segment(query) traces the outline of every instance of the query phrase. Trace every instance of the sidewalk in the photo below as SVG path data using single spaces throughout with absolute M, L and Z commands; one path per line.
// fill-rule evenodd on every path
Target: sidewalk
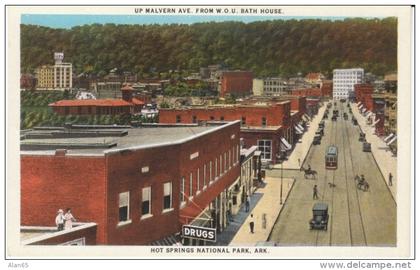
M 375 134 L 375 128 L 367 124 L 367 118 L 361 115 L 356 105 L 354 102 L 351 106 L 354 115 L 358 122 L 360 129 L 366 134 L 366 138 L 367 142 L 371 143 L 372 154 L 377 163 L 382 174 L 384 178 L 385 183 L 388 187 L 395 201 L 396 201 L 397 183 L 398 179 L 397 174 L 397 157 L 393 156 L 393 155 L 389 148 L 383 140 Z M 393 176 L 392 186 L 388 186 L 388 176 L 390 172 Z
M 266 241 L 276 221 L 293 185 L 295 180 L 291 178 L 283 178 L 283 204 L 280 206 L 280 188 L 281 182 L 280 178 L 266 177 L 265 181 L 266 185 L 264 188 L 259 188 L 253 196 L 259 196 L 261 198 L 253 209 L 247 213 L 246 220 L 242 224 L 230 244 L 231 246 L 246 245 L 250 245 L 255 246 L 256 242 Z M 251 212 L 254 216 L 254 221 L 255 225 L 254 230 L 254 234 L 251 234 L 249 225 Z M 266 218 L 266 222 L 263 222 L 263 218 L 264 214 Z
M 300 143 L 297 143 L 295 147 L 290 155 L 287 160 L 283 162 L 283 169 L 292 169 L 299 170 L 301 165 L 303 164 L 306 157 L 312 144 L 315 134 L 318 128 L 318 125 L 321 121 L 327 106 L 328 102 L 324 102 L 323 106 L 319 108 L 318 114 L 314 117 L 310 123 L 310 125 L 307 130 L 303 135 Z M 281 164 L 275 164 L 272 169 L 281 169 Z M 300 159 L 300 166 L 298 160 L 298 159 Z

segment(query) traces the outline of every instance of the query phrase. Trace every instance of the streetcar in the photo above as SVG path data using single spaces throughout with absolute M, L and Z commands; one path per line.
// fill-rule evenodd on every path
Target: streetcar
M 330 145 L 327 149 L 325 158 L 326 168 L 327 169 L 337 169 L 338 155 L 338 150 L 336 146 L 332 145 Z

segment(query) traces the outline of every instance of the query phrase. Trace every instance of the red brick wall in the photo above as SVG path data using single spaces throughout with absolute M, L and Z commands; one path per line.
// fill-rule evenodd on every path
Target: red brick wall
M 227 93 L 238 95 L 246 95 L 251 94 L 252 90 L 252 84 L 253 76 L 252 72 L 242 71 L 244 72 L 223 72 L 221 78 L 221 87 L 220 94 L 223 98 Z
M 71 208 L 74 216 L 77 220 L 84 221 L 94 222 L 98 224 L 104 224 L 105 218 L 105 181 L 106 175 L 104 158 L 98 157 L 45 156 L 35 156 L 21 155 L 21 225 L 28 226 L 55 226 L 55 219 L 58 209 Z M 105 240 L 103 227 L 98 226 L 98 242 L 102 244 Z
M 277 161 L 277 154 L 280 154 L 280 139 L 283 135 L 283 131 L 282 133 L 280 128 L 276 131 L 242 131 L 241 133 L 241 137 L 243 140 L 245 149 L 246 148 L 248 148 L 254 145 L 258 145 L 258 140 L 266 139 L 268 140 L 272 140 L 272 162 L 274 165 Z
M 298 111 L 298 114 L 300 118 L 305 112 L 306 114 L 306 96 L 298 96 L 300 97 L 290 99 L 291 103 L 291 110 Z
M 112 107 L 107 107 L 101 106 L 103 107 L 93 106 L 80 106 L 80 113 L 77 106 L 68 106 L 68 113 L 66 113 L 65 108 L 67 107 L 63 106 L 53 106 L 52 109 L 54 112 L 60 115 L 113 115 L 117 115 L 125 113 L 130 113 L 130 107 L 126 106 L 122 106 L 120 107 L 116 106 Z M 89 107 L 91 111 L 89 113 Z M 140 105 L 140 109 L 141 111 L 141 107 Z M 116 110 L 120 110 L 119 112 Z
M 322 92 L 320 88 L 307 88 L 303 89 L 295 89 L 291 91 L 291 94 L 297 96 L 311 96 L 320 97 L 322 96 Z
M 185 190 L 188 194 L 190 172 L 193 172 L 193 190 L 195 195 L 196 187 L 197 168 L 200 168 L 201 193 L 193 198 L 194 204 L 188 203 L 181 211 L 189 211 L 191 206 L 194 209 L 203 209 L 224 189 L 234 182 L 239 175 L 239 170 L 237 166 L 211 186 L 203 191 L 203 168 L 205 163 L 209 171 L 208 163 L 235 145 L 239 145 L 239 122 L 238 124 L 204 136 L 181 145 L 156 148 L 136 151 L 131 153 L 110 155 L 107 160 L 109 168 L 108 201 L 108 232 L 107 236 L 109 244 L 121 244 L 130 245 L 146 244 L 181 231 L 179 207 L 180 203 L 180 182 L 183 175 L 185 179 Z M 118 193 L 130 191 L 130 218 L 133 223 L 118 227 Z M 141 195 L 142 187 L 152 186 L 152 211 L 153 217 L 141 220 Z M 163 206 L 163 184 L 168 181 L 172 182 L 173 211 L 162 214 Z M 144 166 L 149 166 L 149 173 L 142 174 L 140 169 Z M 199 157 L 190 161 L 190 155 L 199 151 Z M 197 215 L 201 212 L 190 211 L 189 215 Z M 231 139 L 233 133 L 236 138 Z
M 181 116 L 181 123 L 193 123 L 193 116 L 196 116 L 198 121 L 210 121 L 212 116 L 215 120 L 220 120 L 223 116 L 225 121 L 241 120 L 244 116 L 246 119 L 246 125 L 253 126 L 262 126 L 262 117 L 266 117 L 267 126 L 276 126 L 280 125 L 285 126 L 290 126 L 290 102 L 284 102 L 273 105 L 257 107 L 259 106 L 245 106 L 210 108 L 175 109 L 161 109 L 159 112 L 159 123 L 176 123 L 176 119 L 177 115 Z
M 58 245 L 74 240 L 85 237 L 85 245 L 96 245 L 97 226 L 93 226 L 88 228 L 67 233 L 59 235 L 40 241 L 29 244 L 32 245 Z
M 325 81 L 322 85 L 321 90 L 322 96 L 332 97 L 333 87 L 333 83 L 325 83 Z

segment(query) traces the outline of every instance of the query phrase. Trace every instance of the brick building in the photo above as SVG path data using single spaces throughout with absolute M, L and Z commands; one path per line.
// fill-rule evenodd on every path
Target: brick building
M 302 89 L 295 89 L 291 91 L 291 95 L 299 96 L 316 97 L 322 97 L 323 95 L 321 88 L 304 88 Z
M 355 92 L 356 102 L 360 102 L 367 111 L 372 111 L 373 109 L 373 102 L 372 95 L 374 90 L 373 85 L 369 84 L 355 84 L 354 86 Z
M 253 73 L 248 71 L 222 71 L 220 78 L 220 97 L 224 97 L 229 94 L 236 96 L 244 96 L 252 94 L 253 80 Z
M 259 150 L 262 151 L 262 158 L 264 162 L 275 163 L 282 159 L 282 153 L 291 151 L 296 140 L 294 126 L 299 122 L 293 122 L 292 119 L 297 119 L 302 112 L 292 111 L 291 107 L 292 102 L 288 99 L 273 99 L 257 101 L 252 99 L 244 101 L 244 104 L 228 105 L 220 105 L 201 107 L 189 107 L 174 109 L 161 109 L 159 112 L 159 123 L 194 123 L 210 121 L 228 121 L 241 120 L 241 138 L 243 138 L 244 146 L 248 148 L 254 145 L 259 146 Z M 296 108 L 302 108 L 305 99 L 292 99 Z
M 125 85 L 121 90 L 122 95 L 122 99 L 96 99 L 74 100 L 62 100 L 49 104 L 49 108 L 50 106 L 54 112 L 60 115 L 111 115 L 132 114 L 136 114 L 140 113 L 143 106 L 144 106 L 144 102 L 137 97 L 133 97 L 133 93 L 134 89 L 130 85 Z
M 168 238 L 173 239 L 181 230 L 183 223 L 217 228 L 220 232 L 226 227 L 229 201 L 227 191 L 240 176 L 239 142 L 240 122 L 236 121 L 228 123 L 200 126 L 196 125 L 146 128 L 101 129 L 79 132 L 83 137 L 73 135 L 78 131 L 66 133 L 68 137 L 54 138 L 44 130 L 40 131 L 35 130 L 25 134 L 21 141 L 21 226 L 53 226 L 57 209 L 70 207 L 76 219 L 97 224 L 97 243 L 117 245 L 142 245 Z M 184 244 L 193 245 L 198 243 L 184 239 Z
M 333 94 L 333 84 L 331 80 L 326 80 L 322 82 L 321 89 L 321 93 L 323 97 L 327 97 L 332 98 Z

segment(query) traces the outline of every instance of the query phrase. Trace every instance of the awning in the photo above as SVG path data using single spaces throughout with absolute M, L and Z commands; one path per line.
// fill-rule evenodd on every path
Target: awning
M 299 128 L 299 125 L 295 125 L 295 129 L 296 128 L 302 132 L 305 130 L 300 126 Z
M 171 246 L 182 245 L 179 240 L 177 236 L 176 235 L 173 235 L 169 236 L 159 240 L 157 240 L 151 243 L 150 245 L 155 246 Z
M 363 104 L 360 104 L 358 107 L 360 110 L 363 106 Z
M 286 145 L 286 149 L 289 150 L 292 148 L 292 147 L 285 138 L 281 137 L 281 141 L 284 145 L 285 147 Z
M 370 111 L 369 110 L 367 115 L 365 116 L 368 117 L 373 114 L 372 113 L 371 111 Z
M 355 105 L 359 106 L 361 102 L 360 101 Z
M 394 142 L 395 140 L 396 142 L 397 136 L 394 136 L 388 143 L 387 141 L 387 146 L 388 146 Z
M 303 117 L 306 121 L 310 121 L 310 117 L 306 114 L 304 114 Z
M 363 108 L 362 113 L 363 113 L 368 110 L 365 108 Z
M 304 127 L 302 125 L 298 124 L 297 123 L 298 128 L 302 130 L 300 131 L 304 131 Z
M 378 119 L 374 122 L 373 122 L 372 126 L 376 125 L 380 120 L 381 119 Z
M 295 128 L 296 134 L 303 134 L 303 133 L 297 126 L 293 127 Z
M 394 135 L 393 133 L 389 134 L 384 140 L 386 142 L 391 139 Z

